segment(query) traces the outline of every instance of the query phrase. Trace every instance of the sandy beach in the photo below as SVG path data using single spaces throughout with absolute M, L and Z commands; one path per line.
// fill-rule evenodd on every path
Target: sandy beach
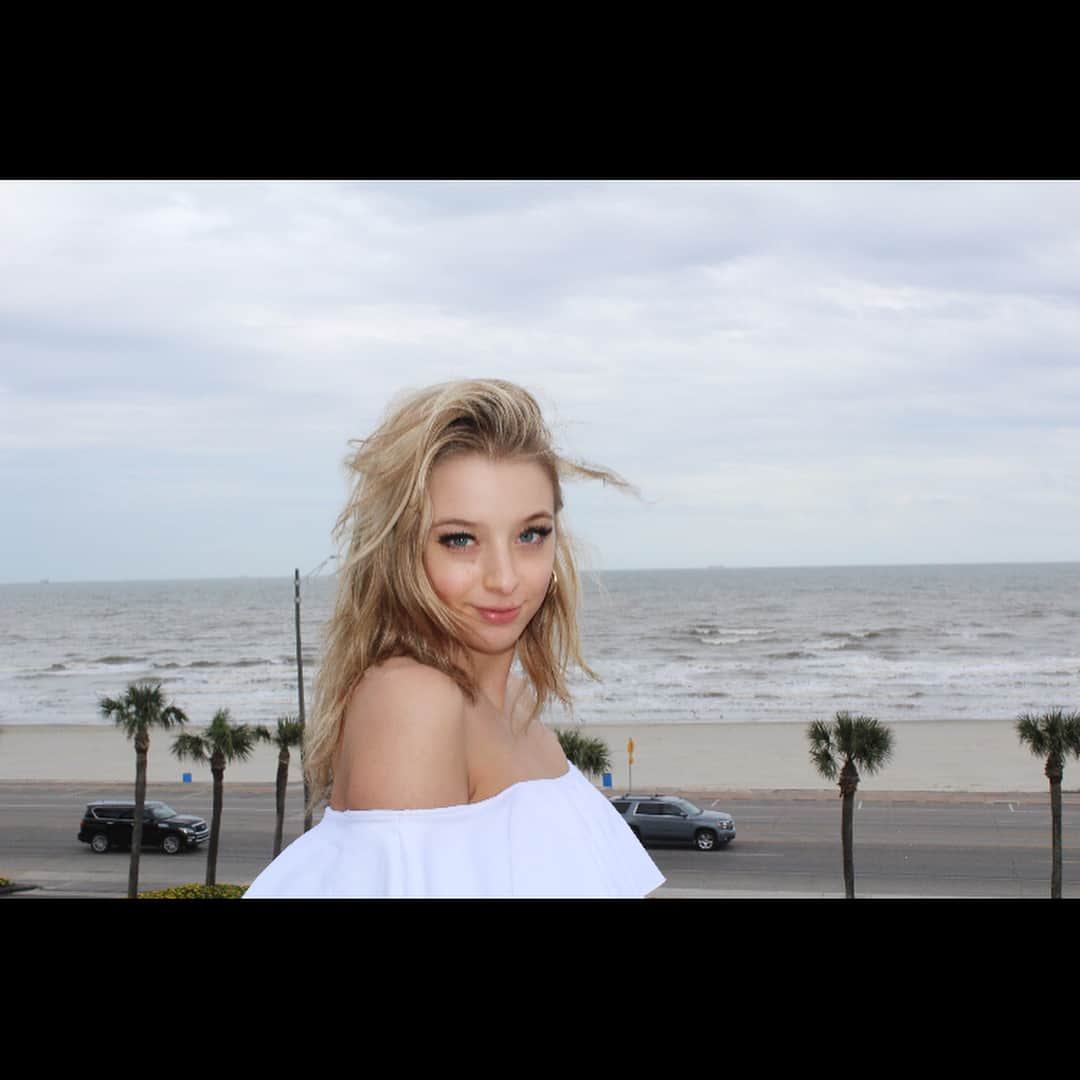
M 635 745 L 632 781 L 634 790 L 720 791 L 833 791 L 836 786 L 819 778 L 809 761 L 804 723 L 674 724 L 581 725 L 585 734 L 603 739 L 611 750 L 613 792 L 625 790 L 631 781 L 626 743 L 632 737 Z M 1011 720 L 906 722 L 894 724 L 895 757 L 879 775 L 863 777 L 860 790 L 890 792 L 1046 792 L 1047 786 L 1041 762 L 1019 745 Z M 116 728 L 105 725 L 11 725 L 0 727 L 0 781 L 132 783 L 134 775 L 134 747 Z M 173 736 L 165 732 L 152 734 L 147 768 L 150 783 L 179 783 L 187 771 L 196 784 L 210 781 L 210 766 L 178 761 L 169 751 Z M 226 783 L 272 783 L 276 774 L 277 749 L 260 745 L 249 761 L 227 766 Z M 1065 768 L 1065 790 L 1080 788 L 1080 763 L 1070 761 Z M 298 755 L 294 753 L 290 771 L 291 781 L 301 781 Z

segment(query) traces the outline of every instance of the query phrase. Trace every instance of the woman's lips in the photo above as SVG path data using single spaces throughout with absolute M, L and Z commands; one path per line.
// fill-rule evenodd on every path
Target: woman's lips
M 482 618 L 489 623 L 498 624 L 505 624 L 513 621 L 517 616 L 520 610 L 520 605 L 510 608 L 491 608 L 475 607 Z

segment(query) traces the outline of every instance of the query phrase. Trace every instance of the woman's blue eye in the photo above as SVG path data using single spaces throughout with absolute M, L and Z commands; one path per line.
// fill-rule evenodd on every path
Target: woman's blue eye
M 438 539 L 439 544 L 451 549 L 463 550 L 472 546 L 476 541 L 476 537 L 467 533 L 454 533 L 441 535 Z M 539 546 L 553 530 L 549 527 L 539 526 L 524 530 L 519 536 L 519 541 L 532 546 Z
M 447 534 L 439 538 L 440 543 L 450 548 L 465 548 L 473 538 L 469 534 L 460 533 L 456 534 Z
M 552 531 L 550 527 L 533 527 L 526 530 L 521 534 L 521 538 L 527 543 L 540 544 Z M 527 538 L 533 537 L 532 540 Z

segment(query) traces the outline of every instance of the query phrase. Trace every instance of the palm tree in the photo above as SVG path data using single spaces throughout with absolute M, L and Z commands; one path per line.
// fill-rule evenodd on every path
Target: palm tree
M 871 717 L 841 711 L 836 713 L 834 722 L 815 721 L 807 727 L 811 761 L 823 777 L 833 781 L 839 774 L 839 786 L 842 799 L 842 832 L 843 868 L 846 898 L 854 898 L 853 831 L 854 796 L 860 779 L 858 768 L 872 776 L 892 757 L 893 739 L 891 730 Z
M 598 776 L 611 770 L 610 752 L 607 746 L 601 739 L 582 735 L 579 731 L 554 729 L 565 756 L 582 772 L 589 775 Z
M 202 735 L 184 733 L 178 736 L 172 746 L 172 753 L 180 759 L 189 758 L 199 763 L 209 761 L 213 779 L 213 808 L 207 860 L 206 886 L 216 885 L 216 867 L 219 843 L 223 795 L 223 780 L 226 763 L 247 760 L 260 738 L 258 730 L 247 724 L 231 724 L 229 709 L 223 708 L 216 712 L 211 723 Z
M 135 799 L 127 898 L 137 898 L 146 787 L 146 776 L 151 727 L 169 728 L 186 723 L 188 719 L 182 710 L 172 704 L 166 705 L 160 682 L 142 682 L 128 685 L 123 697 L 116 699 L 103 696 L 99 700 L 99 707 L 105 718 L 112 718 L 124 731 L 127 738 L 134 741 L 136 758 Z
M 290 748 L 299 747 L 302 743 L 305 728 L 294 715 L 287 715 L 277 719 L 276 731 L 272 732 L 263 727 L 256 728 L 259 738 L 273 743 L 278 747 L 279 751 L 275 793 L 276 799 L 276 818 L 273 853 L 275 859 L 280 852 L 282 845 L 285 804 L 290 758 Z
M 1080 712 L 1064 713 L 1061 708 L 1053 708 L 1041 715 L 1021 714 L 1016 721 L 1016 730 L 1022 744 L 1027 745 L 1033 754 L 1045 759 L 1045 774 L 1049 780 L 1052 825 L 1052 859 L 1051 898 L 1062 898 L 1062 812 L 1061 791 L 1065 758 L 1070 753 L 1080 758 Z

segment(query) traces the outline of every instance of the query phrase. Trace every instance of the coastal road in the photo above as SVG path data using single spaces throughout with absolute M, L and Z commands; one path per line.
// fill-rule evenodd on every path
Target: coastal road
M 940 796 L 874 793 L 874 797 L 857 798 L 854 819 L 856 895 L 900 897 L 1048 897 L 1050 862 L 1050 816 L 1048 798 L 976 796 L 969 802 L 957 795 Z M 767 798 L 694 798 L 704 808 L 725 810 L 736 818 L 737 838 L 729 846 L 707 854 L 685 849 L 651 847 L 650 853 L 668 879 L 664 888 L 673 895 L 690 896 L 717 891 L 733 896 L 834 896 L 843 894 L 839 798 L 785 798 L 771 795 Z M 1063 895 L 1080 897 L 1080 797 L 1066 796 L 1063 812 Z
M 856 893 L 863 896 L 944 897 L 1044 897 L 1049 894 L 1050 824 L 1047 797 L 888 794 L 876 792 L 857 799 L 855 822 Z M 726 810 L 735 817 L 738 834 L 732 845 L 707 854 L 684 848 L 650 848 L 650 853 L 668 880 L 654 895 L 676 897 L 822 897 L 842 895 L 839 799 L 831 795 L 744 794 L 714 798 L 696 791 L 690 795 L 701 806 Z M 124 896 L 129 859 L 123 851 L 97 855 L 75 838 L 87 800 L 130 795 L 131 786 L 0 782 L 0 876 L 40 886 L 4 898 Z M 249 882 L 269 862 L 274 819 L 271 785 L 230 785 L 226 782 L 222 842 L 218 865 L 219 882 Z M 205 849 L 172 857 L 150 849 L 141 861 L 140 891 L 199 881 L 205 876 Z M 1064 896 L 1080 897 L 1080 794 L 1067 794 L 1064 811 Z M 210 785 L 156 785 L 152 795 L 182 811 L 211 816 Z M 297 836 L 302 828 L 299 786 L 292 786 L 286 820 L 286 843 Z

